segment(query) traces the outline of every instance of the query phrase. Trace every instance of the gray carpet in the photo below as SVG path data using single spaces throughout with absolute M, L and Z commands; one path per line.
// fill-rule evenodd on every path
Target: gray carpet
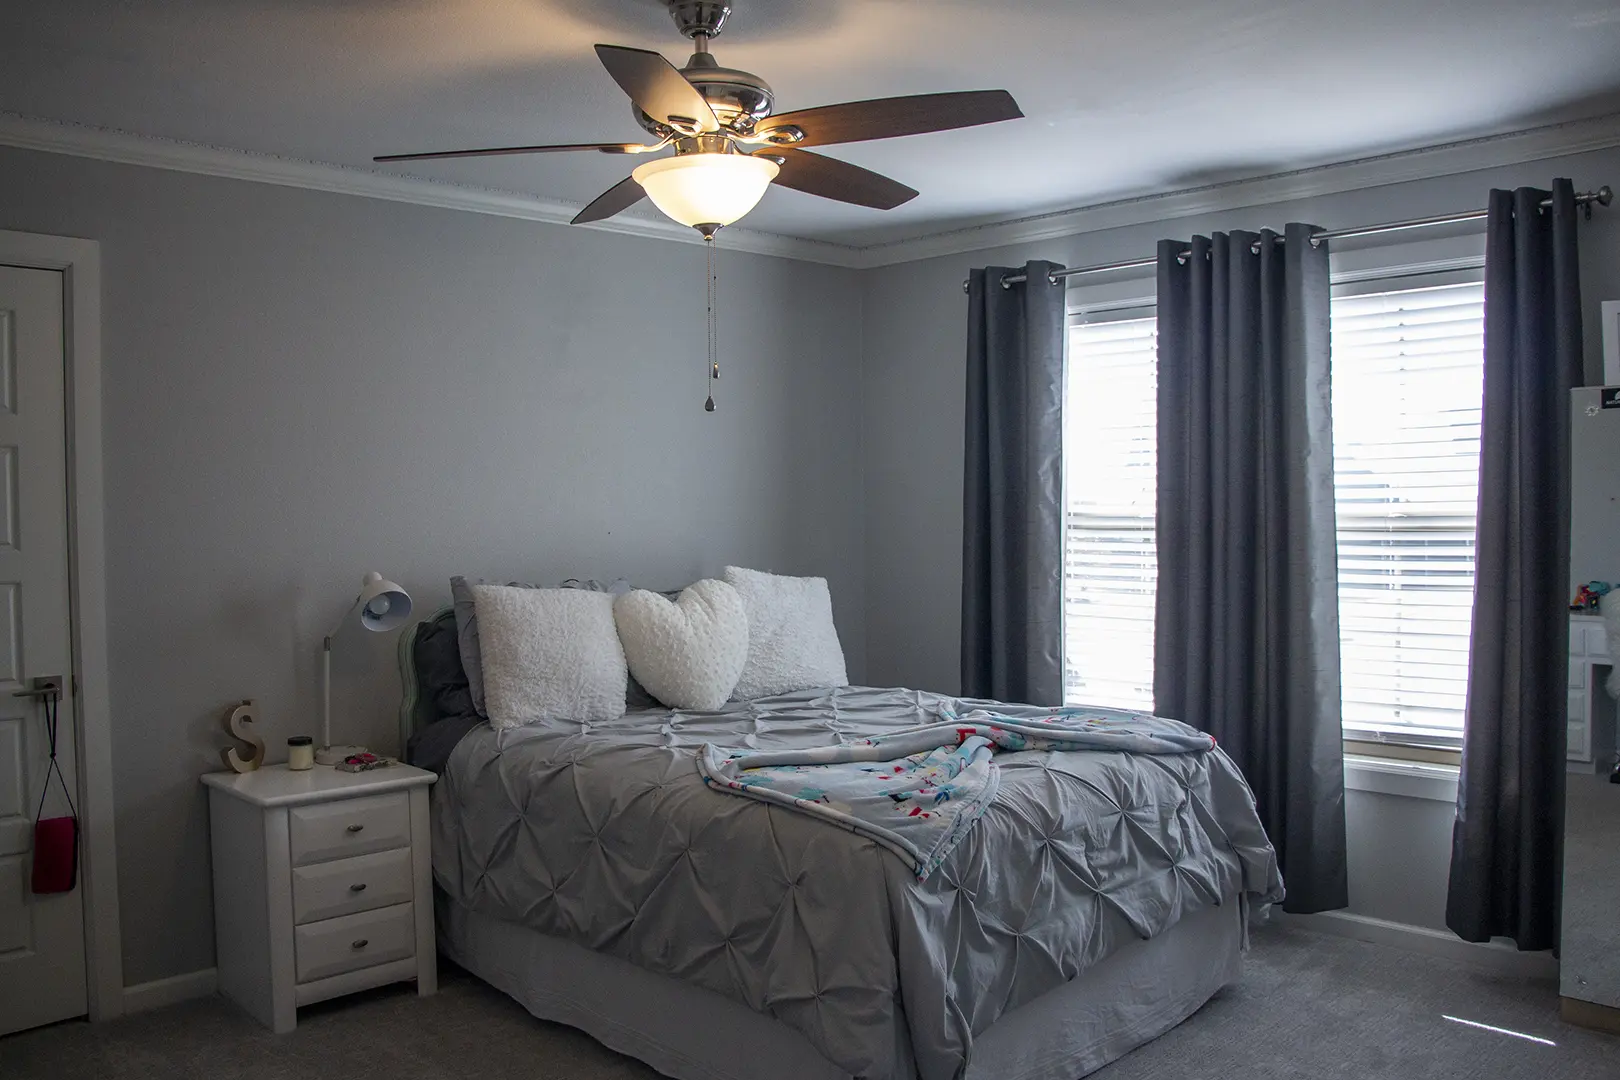
M 1180 1027 L 1093 1076 L 1100 1080 L 1293 1077 L 1330 1080 L 1533 1078 L 1537 1080 L 1613 1080 L 1620 1075 L 1620 1040 L 1566 1025 L 1558 1021 L 1556 988 L 1551 982 L 1492 976 L 1446 961 L 1287 927 L 1257 931 L 1243 981 L 1228 988 Z M 421 1000 L 407 987 L 384 989 L 303 1009 L 296 1033 L 274 1037 L 219 998 L 192 1002 L 102 1025 L 72 1022 L 0 1039 L 0 1077 L 105 1080 L 214 1080 L 309 1080 L 315 1076 L 363 1080 L 551 1080 L 649 1080 L 657 1074 L 570 1029 L 537 1021 L 508 999 L 456 969 L 446 968 L 439 996 Z M 1447 1021 L 1446 1014 L 1552 1041 L 1549 1045 Z

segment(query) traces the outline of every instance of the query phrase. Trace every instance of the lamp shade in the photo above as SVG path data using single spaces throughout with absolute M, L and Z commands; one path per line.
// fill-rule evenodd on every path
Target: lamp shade
M 361 592 L 356 602 L 360 610 L 361 625 L 369 631 L 386 631 L 394 629 L 403 624 L 411 614 L 412 604 L 410 596 L 401 586 L 383 578 L 378 572 L 370 572 L 365 575 Z
M 730 153 L 695 153 L 647 162 L 634 169 L 632 175 L 659 209 L 674 220 L 686 226 L 729 225 L 752 210 L 780 170 L 775 162 L 762 158 Z

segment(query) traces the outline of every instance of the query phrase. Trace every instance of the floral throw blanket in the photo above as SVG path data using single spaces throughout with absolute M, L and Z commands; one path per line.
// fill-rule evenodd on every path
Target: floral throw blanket
M 1070 752 L 1119 751 L 1148 754 L 1206 753 L 1216 746 L 1212 737 L 1171 719 L 1115 710 L 1079 707 L 1058 709 L 1039 719 L 1022 719 L 978 709 L 961 716 L 944 711 L 941 722 L 846 743 L 811 748 L 758 752 L 703 745 L 696 760 L 700 776 L 713 789 L 781 805 L 864 835 L 894 852 L 923 880 L 940 865 L 995 798 L 999 773 L 993 757 L 998 750 Z

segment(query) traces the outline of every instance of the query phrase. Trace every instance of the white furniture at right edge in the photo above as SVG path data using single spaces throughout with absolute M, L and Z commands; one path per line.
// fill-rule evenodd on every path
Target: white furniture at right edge
M 1565 795 L 1560 960 L 1561 1012 L 1566 1021 L 1620 1034 L 1620 842 L 1620 784 L 1609 783 L 1615 745 L 1615 704 L 1603 686 L 1620 644 L 1607 642 L 1604 621 L 1596 616 L 1570 616 L 1568 764 Z M 1619 398 L 1593 386 L 1572 391 L 1572 452 L 1571 582 L 1620 579 L 1620 407 L 1604 407 Z M 1620 604 L 1619 590 L 1602 599 L 1605 605 Z
M 1585 386 L 1571 390 L 1570 427 L 1571 483 L 1570 551 L 1571 575 L 1566 597 L 1572 596 L 1579 584 L 1596 579 L 1620 584 L 1620 392 L 1620 387 Z M 1602 685 L 1613 664 L 1603 620 L 1594 614 L 1570 616 L 1568 759 L 1572 770 L 1606 773 L 1613 768 L 1615 704 Z M 1619 591 L 1603 599 L 1603 605 L 1620 604 Z
M 209 788 L 218 982 L 220 991 L 278 1034 L 296 1028 L 296 1007 L 393 982 L 415 980 L 420 994 L 434 994 L 437 982 L 427 796 L 436 775 L 403 764 L 358 774 L 323 766 L 297 772 L 278 764 L 247 773 L 211 773 L 202 778 Z

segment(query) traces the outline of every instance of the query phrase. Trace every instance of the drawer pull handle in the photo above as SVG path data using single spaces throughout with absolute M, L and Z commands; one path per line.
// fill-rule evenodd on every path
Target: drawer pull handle
M 357 939 L 351 943 L 351 947 L 357 950 L 362 949 L 368 945 L 368 939 L 363 938 Z
M 357 823 L 348 825 L 346 831 L 351 834 L 361 832 L 363 829 L 365 825 Z
M 359 893 L 364 891 L 368 886 L 364 883 L 356 883 L 349 886 L 349 890 L 354 893 Z

